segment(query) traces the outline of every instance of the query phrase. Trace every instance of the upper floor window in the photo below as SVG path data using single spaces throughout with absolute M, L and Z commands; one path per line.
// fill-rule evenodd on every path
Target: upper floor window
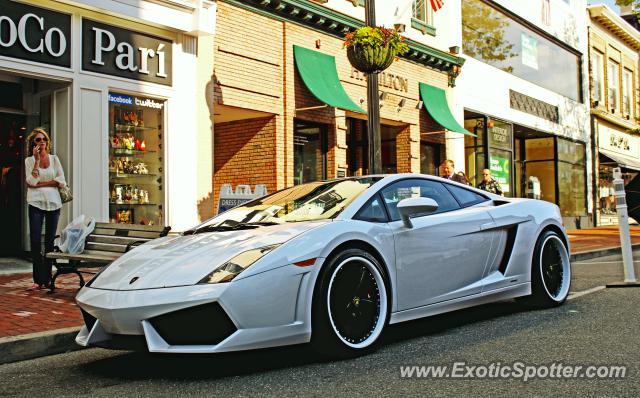
M 632 116 L 632 102 L 633 94 L 632 90 L 633 86 L 633 75 L 631 71 L 627 69 L 624 69 L 622 79 L 622 110 L 624 116 Z
M 593 93 L 593 101 L 601 101 L 602 99 L 603 84 L 604 80 L 603 78 L 604 74 L 603 65 L 603 55 L 596 51 L 592 51 L 592 69 L 591 73 L 592 77 Z
M 434 34 L 433 27 L 433 10 L 430 3 L 430 0 L 414 0 L 412 7 L 412 26 L 420 30 L 424 33 Z
M 608 107 L 614 114 L 619 108 L 618 98 L 619 96 L 619 64 L 613 60 L 609 59 L 607 68 L 608 74 L 607 78 L 608 84 Z

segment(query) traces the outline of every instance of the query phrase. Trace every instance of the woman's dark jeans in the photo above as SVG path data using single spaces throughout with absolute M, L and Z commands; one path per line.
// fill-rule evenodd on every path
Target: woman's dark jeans
M 43 223 L 45 223 L 45 237 L 44 254 L 53 251 L 54 245 L 54 240 L 61 210 L 45 211 L 29 204 L 29 214 L 30 238 L 31 252 L 33 264 L 33 279 L 36 284 L 47 285 L 51 282 L 52 261 L 44 258 L 42 251 L 41 238 Z

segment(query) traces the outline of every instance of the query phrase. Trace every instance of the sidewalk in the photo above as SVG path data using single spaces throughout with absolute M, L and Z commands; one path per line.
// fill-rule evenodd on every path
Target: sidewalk
M 59 277 L 56 282 L 56 292 L 51 295 L 45 290 L 26 290 L 32 284 L 30 265 L 22 260 L 20 265 L 7 265 L 7 261 L 0 261 L 0 286 L 0 364 L 30 358 L 78 349 L 74 342 L 75 335 L 83 323 L 82 317 L 73 300 L 79 286 L 77 276 L 72 274 Z M 617 227 L 611 226 L 599 228 L 567 231 L 570 239 L 572 260 L 580 260 L 612 254 L 619 252 L 620 242 Z M 632 244 L 640 246 L 640 226 L 631 226 Z M 87 280 L 92 276 L 86 275 Z

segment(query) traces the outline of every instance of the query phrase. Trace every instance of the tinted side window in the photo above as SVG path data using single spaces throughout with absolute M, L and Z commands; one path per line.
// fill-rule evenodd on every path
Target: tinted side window
M 398 202 L 407 198 L 418 197 L 422 197 L 434 199 L 439 206 L 438 210 L 434 213 L 429 214 L 440 213 L 453 210 L 460 208 L 457 202 L 449 191 L 445 188 L 443 184 L 435 181 L 414 179 L 399 181 L 387 187 L 382 190 L 382 195 L 387 206 L 391 220 L 396 221 L 401 218 L 397 209 Z
M 449 184 L 446 184 L 446 188 L 453 194 L 462 207 L 467 207 L 479 203 L 489 200 L 484 196 L 476 193 L 470 190 Z
M 388 222 L 387 217 L 384 209 L 377 194 L 374 198 L 370 199 L 368 203 L 363 206 L 359 211 L 354 218 L 360 220 L 364 221 L 377 222 Z

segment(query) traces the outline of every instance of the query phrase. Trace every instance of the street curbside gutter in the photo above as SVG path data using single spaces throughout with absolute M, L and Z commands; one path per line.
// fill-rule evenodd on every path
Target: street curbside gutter
M 51 355 L 82 349 L 83 348 L 75 343 L 75 338 L 81 327 L 71 327 L 62 329 L 16 336 L 12 336 L 0 338 L 0 364 L 4 364 Z
M 589 260 L 595 258 L 601 257 L 618 254 L 621 254 L 621 247 L 619 246 L 612 247 L 583 252 L 575 253 L 570 256 L 570 261 L 582 261 Z M 632 250 L 640 249 L 640 244 L 632 244 Z

